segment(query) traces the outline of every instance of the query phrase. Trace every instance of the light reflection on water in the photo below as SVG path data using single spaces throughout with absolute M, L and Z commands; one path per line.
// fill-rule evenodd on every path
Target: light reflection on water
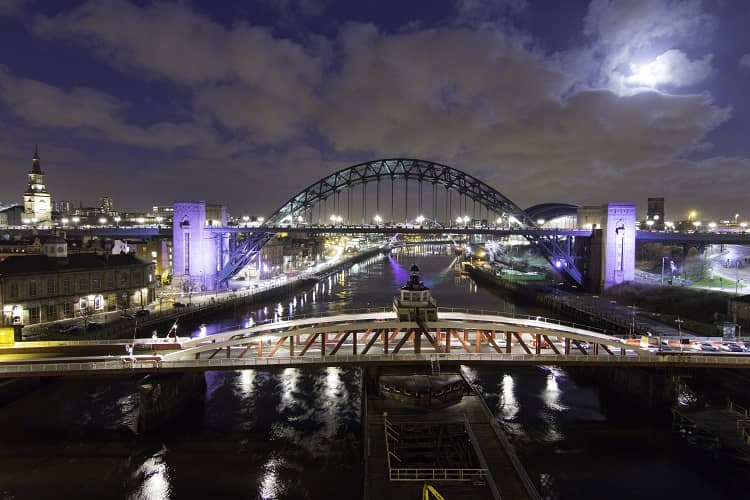
M 164 460 L 167 450 L 164 446 L 158 453 L 146 459 L 133 475 L 133 480 L 141 486 L 128 497 L 132 500 L 155 500 L 170 499 L 172 488 L 170 480 L 169 467 Z

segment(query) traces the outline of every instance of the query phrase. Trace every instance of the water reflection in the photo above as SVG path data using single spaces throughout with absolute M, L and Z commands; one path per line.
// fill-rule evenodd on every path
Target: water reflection
M 284 493 L 284 484 L 280 481 L 279 474 L 279 470 L 283 464 L 283 460 L 276 457 L 271 457 L 263 466 L 263 475 L 260 484 L 259 493 L 260 499 L 265 500 L 277 499 Z
M 500 389 L 500 396 L 498 403 L 498 408 L 500 411 L 504 420 L 511 421 L 515 419 L 519 411 L 519 405 L 514 393 L 515 385 L 512 375 L 506 373 L 502 377 Z
M 164 459 L 167 452 L 166 447 L 162 447 L 160 451 L 154 455 L 146 459 L 133 475 L 133 480 L 140 484 L 139 489 L 128 497 L 133 500 L 156 500 L 169 499 L 171 496 L 172 488 L 170 479 L 169 468 Z

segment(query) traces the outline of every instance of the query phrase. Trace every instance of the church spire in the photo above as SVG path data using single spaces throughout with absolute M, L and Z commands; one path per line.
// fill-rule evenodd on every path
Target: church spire
M 35 144 L 35 149 L 34 154 L 32 158 L 32 169 L 31 173 L 38 174 L 42 174 L 40 163 L 40 160 L 38 152 L 38 145 Z

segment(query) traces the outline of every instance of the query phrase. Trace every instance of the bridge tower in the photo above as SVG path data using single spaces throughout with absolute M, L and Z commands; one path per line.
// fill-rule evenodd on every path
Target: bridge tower
M 223 206 L 208 205 L 203 201 L 178 201 L 174 203 L 173 224 L 173 286 L 187 293 L 194 293 L 202 291 L 213 290 L 217 288 L 217 274 L 222 264 L 222 235 L 207 230 L 208 226 L 217 225 L 226 226 L 226 212 Z
M 599 223 L 592 226 L 601 228 L 593 230 L 587 280 L 589 287 L 594 290 L 603 290 L 624 282 L 634 281 L 635 263 L 636 209 L 634 204 L 622 203 L 608 203 L 601 207 Z M 592 207 L 586 209 L 591 212 Z

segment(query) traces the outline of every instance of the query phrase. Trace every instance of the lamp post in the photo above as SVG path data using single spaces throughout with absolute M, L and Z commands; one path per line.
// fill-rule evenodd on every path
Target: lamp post
M 739 267 L 740 263 L 739 259 L 736 259 L 735 264 L 736 273 L 735 274 L 735 295 L 738 295 L 739 283 Z
M 683 347 L 681 329 L 681 325 L 684 321 L 680 319 L 678 314 L 677 320 L 676 318 L 675 322 L 678 327 L 678 336 L 680 347 L 680 352 L 684 351 L 683 350 Z

